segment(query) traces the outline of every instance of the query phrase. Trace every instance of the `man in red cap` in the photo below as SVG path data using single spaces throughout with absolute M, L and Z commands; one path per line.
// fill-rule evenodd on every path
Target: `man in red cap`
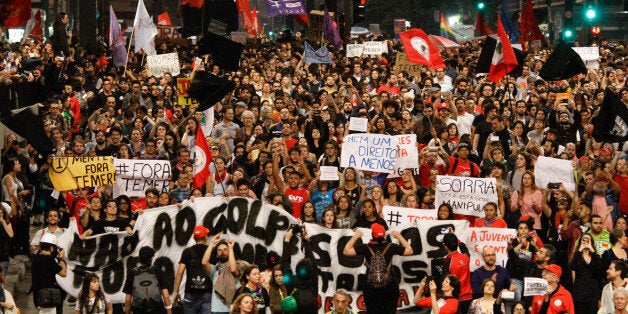
M 551 264 L 546 266 L 545 265 L 542 277 L 548 282 L 547 293 L 544 295 L 540 295 L 534 296 L 532 303 L 532 314 L 543 313 L 552 314 L 556 314 L 564 312 L 574 313 L 574 306 L 572 297 L 569 291 L 559 284 L 559 280 L 562 273 L 561 267 L 555 264 Z
M 183 299 L 184 303 L 184 313 L 210 313 L 212 291 L 213 287 L 211 279 L 202 264 L 202 258 L 207 248 L 207 236 L 210 230 L 202 225 L 194 227 L 193 236 L 196 244 L 187 248 L 182 252 L 174 284 L 174 303 L 178 302 L 181 298 L 179 291 L 184 273 L 186 273 L 185 294 Z
M 367 314 L 375 313 L 379 314 L 396 313 L 397 303 L 399 296 L 399 288 L 398 284 L 399 278 L 393 278 L 395 272 L 391 272 L 391 262 L 394 255 L 399 255 L 408 256 L 413 254 L 413 250 L 409 244 L 401 235 L 397 230 L 391 231 L 391 236 L 398 240 L 400 244 L 396 244 L 386 241 L 386 228 L 380 224 L 376 223 L 371 225 L 372 239 L 368 244 L 361 244 L 355 247 L 355 243 L 362 237 L 362 232 L 357 228 L 354 229 L 354 235 L 347 243 L 343 251 L 344 255 L 351 256 L 361 255 L 365 257 L 367 261 L 367 283 L 364 287 L 364 298 Z

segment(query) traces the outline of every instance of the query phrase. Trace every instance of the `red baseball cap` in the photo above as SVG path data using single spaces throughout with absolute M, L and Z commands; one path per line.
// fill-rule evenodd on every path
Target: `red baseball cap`
M 194 238 L 198 239 L 206 237 L 210 230 L 204 226 L 200 225 L 194 228 Z
M 562 268 L 559 266 L 555 264 L 551 264 L 547 266 L 542 267 L 546 270 L 553 273 L 554 274 L 559 278 L 561 277 L 562 273 Z
M 371 225 L 372 237 L 375 238 L 381 238 L 385 237 L 386 233 L 386 229 L 381 224 L 375 223 Z
M 440 102 L 437 106 L 437 109 L 445 109 L 449 110 L 450 108 L 449 104 L 444 102 Z

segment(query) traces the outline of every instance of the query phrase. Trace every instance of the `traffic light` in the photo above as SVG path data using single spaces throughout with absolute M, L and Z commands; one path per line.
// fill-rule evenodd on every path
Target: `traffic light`
M 353 0 L 353 24 L 364 24 L 366 21 L 366 12 L 365 7 L 366 1 L 364 0 Z
M 574 35 L 574 31 L 573 30 L 569 28 L 565 28 L 561 33 L 561 36 L 563 40 L 567 41 L 571 41 Z
M 591 26 L 590 32 L 593 36 L 594 37 L 598 37 L 600 35 L 601 31 L 601 27 L 597 26 L 593 26 L 592 28 Z
M 596 10 L 593 6 L 590 5 L 586 8 L 585 13 L 586 17 L 589 21 L 594 20 L 597 14 Z
M 477 4 L 477 9 L 479 10 L 483 10 L 485 7 L 485 3 L 483 1 L 479 1 Z

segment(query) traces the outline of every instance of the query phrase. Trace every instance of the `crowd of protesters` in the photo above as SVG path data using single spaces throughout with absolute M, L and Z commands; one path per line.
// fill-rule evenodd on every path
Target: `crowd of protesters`
M 414 75 L 396 69 L 395 56 L 402 44 L 388 39 L 388 54 L 345 58 L 343 50 L 332 49 L 332 64 L 305 64 L 302 38 L 298 32 L 292 40 L 265 45 L 248 45 L 242 54 L 238 71 L 224 71 L 194 45 L 158 44 L 158 53 L 178 52 L 182 77 L 192 77 L 201 70 L 235 81 L 235 90 L 214 106 L 215 121 L 207 121 L 195 105 L 179 104 L 175 77 L 168 74 L 156 78 L 142 65 L 143 55 L 130 53 L 128 67 L 113 67 L 109 51 L 102 45 L 94 52 L 83 50 L 74 37 L 43 41 L 33 38 L 18 44 L 3 44 L 0 83 L 9 87 L 19 84 L 30 88 L 29 96 L 44 121 L 44 129 L 58 156 L 111 156 L 122 159 L 169 159 L 173 170 L 169 192 L 147 189 L 145 198 L 121 196 L 114 198 L 110 186 L 72 191 L 55 191 L 48 175 L 48 156 L 42 156 L 29 143 L 19 142 L 16 134 L 5 135 L 2 151 L 2 193 L 4 210 L 0 210 L 0 264 L 7 273 L 9 256 L 35 251 L 43 234 L 61 234 L 74 217 L 84 237 L 112 231 L 132 232 L 137 213 L 144 209 L 179 203 L 191 197 L 251 197 L 282 208 L 303 222 L 314 223 L 330 228 L 388 228 L 381 212 L 385 205 L 422 209 L 438 209 L 438 219 L 467 219 L 473 227 L 516 228 L 518 236 L 509 243 L 509 259 L 505 269 L 495 265 L 495 252 L 483 251 L 484 266 L 470 274 L 468 266 L 455 268 L 438 282 L 422 281 L 415 303 L 441 313 L 455 313 L 463 308 L 471 313 L 503 313 L 501 290 L 515 292 L 513 312 L 554 313 L 626 313 L 628 263 L 628 169 L 625 143 L 600 142 L 593 137 L 592 119 L 598 114 L 606 89 L 612 89 L 628 107 L 628 87 L 626 83 L 626 46 L 603 39 L 596 43 L 600 50 L 599 68 L 559 82 L 542 80 L 538 74 L 552 49 L 532 45 L 518 75 L 506 75 L 496 84 L 474 71 L 482 45 L 468 41 L 458 48 L 441 51 L 447 68 L 433 69 L 424 66 Z M 342 145 L 352 117 L 368 118 L 368 133 L 396 135 L 416 133 L 420 172 L 406 170 L 397 178 L 387 178 L 385 174 L 340 167 Z M 434 204 L 437 175 L 497 178 L 499 202 L 484 205 L 485 219 L 456 215 L 448 204 Z M 546 188 L 535 185 L 534 165 L 539 155 L 572 161 L 577 190 L 569 190 L 559 181 Z M 205 139 L 213 155 L 210 178 L 201 188 L 193 187 L 193 149 L 196 141 Z M 275 304 L 266 291 L 261 299 L 232 296 L 237 305 L 231 311 L 253 312 Z M 522 297 L 523 277 L 542 277 L 549 281 L 547 296 Z M 216 246 L 234 275 L 243 273 L 226 261 L 233 244 L 212 239 L 211 247 Z M 337 166 L 341 181 L 321 181 L 319 166 Z M 260 269 L 245 268 L 242 286 L 256 288 Z M 453 260 L 465 264 L 456 239 L 444 244 Z M 339 314 L 346 310 L 347 291 L 339 291 L 333 300 Z M 212 132 L 203 139 L 196 139 L 197 129 L 202 123 L 213 123 Z M 281 284 L 272 280 L 271 297 L 281 295 Z M 29 241 L 29 226 L 45 226 Z M 433 294 L 422 299 L 424 287 Z M 216 312 L 230 310 L 223 304 Z M 193 64 L 194 56 L 205 61 Z

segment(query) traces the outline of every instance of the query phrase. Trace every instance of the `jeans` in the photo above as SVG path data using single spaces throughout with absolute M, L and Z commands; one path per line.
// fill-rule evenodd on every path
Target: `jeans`
M 202 293 L 194 292 L 187 292 L 186 290 L 184 300 L 184 306 L 183 308 L 184 314 L 204 314 L 210 312 L 212 292 L 200 292 Z

